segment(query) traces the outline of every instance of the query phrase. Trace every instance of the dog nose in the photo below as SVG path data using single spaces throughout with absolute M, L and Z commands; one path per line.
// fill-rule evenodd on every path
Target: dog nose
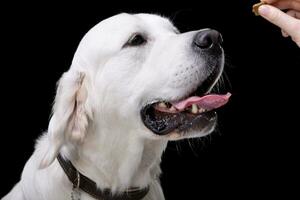
M 200 31 L 195 35 L 193 43 L 196 48 L 204 49 L 208 49 L 214 46 L 215 45 L 220 45 L 223 41 L 222 36 L 218 31 L 211 29 L 207 29 Z

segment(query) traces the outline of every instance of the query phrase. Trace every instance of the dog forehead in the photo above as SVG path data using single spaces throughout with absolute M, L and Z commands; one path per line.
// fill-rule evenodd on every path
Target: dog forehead
M 135 16 L 141 20 L 145 24 L 151 29 L 149 30 L 160 31 L 166 31 L 177 32 L 177 30 L 176 28 L 171 21 L 167 18 L 159 15 L 153 14 L 146 14 L 142 13 L 141 14 L 137 14 L 133 15 Z
M 173 33 L 178 31 L 174 26 L 169 20 L 170 19 L 154 14 L 144 14 L 146 13 L 134 14 L 122 13 L 117 15 L 116 15 L 104 20 L 95 26 L 90 32 L 107 32 L 111 33 L 110 36 L 115 35 L 119 37 L 126 36 L 135 32 L 141 32 L 146 33 L 150 35 L 156 35 L 171 32 Z

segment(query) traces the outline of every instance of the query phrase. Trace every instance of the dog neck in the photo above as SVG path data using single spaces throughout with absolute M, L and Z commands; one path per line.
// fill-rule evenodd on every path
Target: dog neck
M 161 155 L 167 144 L 167 140 L 153 140 L 137 137 L 135 132 L 129 132 L 125 134 L 121 131 L 101 130 L 94 129 L 89 131 L 85 140 L 83 143 L 75 148 L 71 145 L 64 147 L 62 152 L 74 165 L 80 172 L 91 179 L 96 182 L 97 186 L 101 188 L 110 188 L 112 192 L 121 192 L 131 187 L 147 187 L 150 183 L 150 182 L 159 177 L 160 171 L 160 167 Z

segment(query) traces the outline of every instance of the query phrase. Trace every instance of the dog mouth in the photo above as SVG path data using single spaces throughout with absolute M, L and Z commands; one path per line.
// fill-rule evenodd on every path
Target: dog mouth
M 224 105 L 228 102 L 231 95 L 229 92 L 226 94 L 210 94 L 206 92 L 210 89 L 204 89 L 207 88 L 211 88 L 214 84 L 216 79 L 210 79 L 210 81 L 206 81 L 198 87 L 196 91 L 192 93 L 186 98 L 182 99 L 178 101 L 155 101 L 144 106 L 141 110 L 141 117 L 144 125 L 154 133 L 161 136 L 166 135 L 173 132 L 180 133 L 185 133 L 192 130 L 195 131 L 202 131 L 206 130 L 210 127 L 214 127 L 216 122 L 217 118 L 216 110 Z

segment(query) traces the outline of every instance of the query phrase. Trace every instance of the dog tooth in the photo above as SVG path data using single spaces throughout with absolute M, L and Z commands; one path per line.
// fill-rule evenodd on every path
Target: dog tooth
M 196 104 L 192 104 L 192 108 L 191 112 L 194 114 L 197 114 L 198 112 L 198 106 Z
M 199 108 L 199 111 L 197 112 L 202 113 L 206 111 L 204 108 L 203 108 Z
M 161 102 L 157 105 L 161 108 L 167 108 L 167 105 L 163 102 Z
M 176 108 L 174 106 L 170 106 L 172 107 L 169 109 L 169 111 L 174 112 L 176 111 Z

